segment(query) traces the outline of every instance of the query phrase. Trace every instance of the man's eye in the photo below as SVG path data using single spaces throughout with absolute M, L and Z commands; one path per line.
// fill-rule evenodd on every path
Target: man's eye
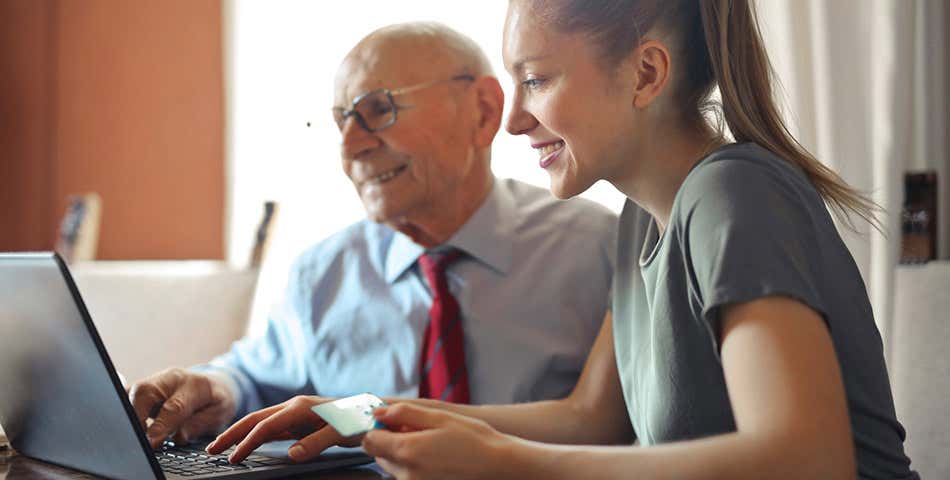
M 393 111 L 391 105 L 387 104 L 374 105 L 372 110 L 374 114 L 381 115 L 387 114 Z
M 393 111 L 392 105 L 387 102 L 376 101 L 372 102 L 368 102 L 360 107 L 361 113 L 364 117 L 376 117 L 388 115 Z
M 529 89 L 535 89 L 539 87 L 543 84 L 544 80 L 537 78 L 530 78 L 521 82 L 523 86 Z

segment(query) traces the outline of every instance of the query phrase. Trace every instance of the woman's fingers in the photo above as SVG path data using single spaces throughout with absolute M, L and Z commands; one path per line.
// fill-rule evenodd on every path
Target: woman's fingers
M 364 451 L 369 455 L 374 457 L 378 460 L 385 459 L 391 462 L 405 466 L 411 464 L 412 456 L 412 437 L 416 433 L 398 433 L 385 430 L 374 430 L 367 433 L 364 438 L 362 444 Z
M 211 454 L 218 454 L 246 437 L 255 426 L 263 420 L 282 409 L 282 404 L 266 408 L 249 414 L 234 424 L 222 433 L 212 442 L 206 448 L 207 452 Z
M 377 462 L 398 478 L 470 478 L 474 476 L 492 478 L 491 471 L 500 443 L 505 437 L 482 421 L 447 412 L 404 404 L 398 404 L 392 407 L 374 410 L 377 419 L 386 424 L 388 429 L 379 429 L 368 432 L 363 439 L 363 447 L 366 453 L 376 458 Z
M 404 403 L 400 403 L 393 406 L 387 407 L 382 407 L 375 409 L 373 413 L 376 419 L 386 425 L 389 429 L 397 431 L 407 431 L 424 430 L 439 427 L 443 425 L 449 420 L 454 418 L 453 414 L 429 408 Z
M 339 445 L 345 442 L 345 438 L 339 435 L 338 431 L 327 425 L 315 432 L 301 439 L 289 448 L 288 453 L 291 459 L 298 462 L 310 460 L 319 455 L 328 448 L 334 445 Z
M 405 468 L 401 466 L 396 463 L 389 461 L 383 458 L 377 458 L 376 460 L 377 464 L 381 467 L 388 473 L 398 479 L 407 478 L 409 471 Z
M 280 437 L 285 437 L 286 432 L 297 432 L 296 436 L 299 438 L 302 426 L 309 426 L 309 433 L 325 425 L 322 419 L 310 410 L 309 405 L 301 401 L 292 401 L 284 405 L 284 408 L 262 420 L 254 426 L 244 439 L 237 444 L 234 451 L 229 457 L 229 461 L 236 463 L 243 461 L 248 455 L 263 444 L 275 440 Z

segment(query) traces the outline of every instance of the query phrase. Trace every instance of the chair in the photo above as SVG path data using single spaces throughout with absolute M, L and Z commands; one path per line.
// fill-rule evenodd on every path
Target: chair
M 932 262 L 919 266 L 902 266 L 898 268 L 895 284 L 895 321 L 889 341 L 891 346 L 890 373 L 898 417 L 908 431 L 905 448 L 912 461 L 912 467 L 925 479 L 950 479 L 950 410 L 948 406 L 950 395 L 950 324 L 950 262 Z

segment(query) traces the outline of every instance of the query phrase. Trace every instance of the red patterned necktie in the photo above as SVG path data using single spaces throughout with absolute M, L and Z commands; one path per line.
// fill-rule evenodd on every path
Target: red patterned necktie
M 464 334 L 458 302 L 449 290 L 445 271 L 447 266 L 460 257 L 461 251 L 455 249 L 442 253 L 428 253 L 421 256 L 418 262 L 431 288 L 433 300 L 429 315 L 430 320 L 424 334 L 420 364 L 421 372 L 419 390 L 419 398 L 431 398 L 456 403 L 470 403 L 470 397 L 468 376 L 465 361 Z

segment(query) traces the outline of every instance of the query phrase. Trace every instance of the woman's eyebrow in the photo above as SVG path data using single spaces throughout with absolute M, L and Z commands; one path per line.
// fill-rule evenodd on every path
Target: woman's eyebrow
M 512 71 L 517 73 L 523 70 L 525 64 L 542 60 L 550 57 L 550 54 L 539 54 L 526 57 L 517 61 L 512 64 Z

